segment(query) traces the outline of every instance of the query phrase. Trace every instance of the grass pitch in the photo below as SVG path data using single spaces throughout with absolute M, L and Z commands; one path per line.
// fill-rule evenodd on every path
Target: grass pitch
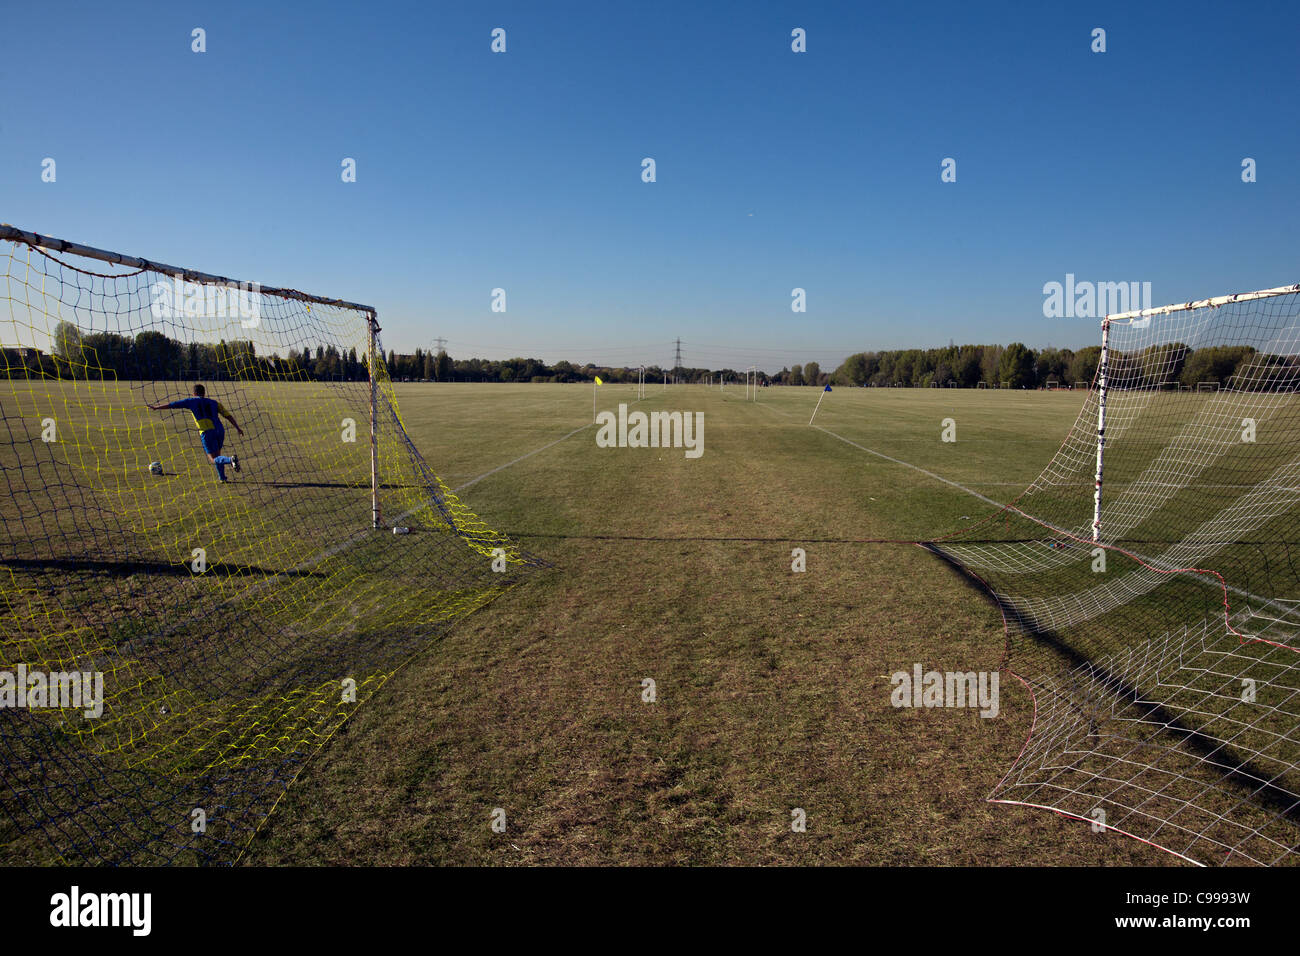
M 242 858 L 249 864 L 1165 864 L 1171 858 L 1148 846 L 1040 811 L 988 804 L 985 799 L 1021 750 L 1033 716 L 1029 694 L 1004 674 L 1001 715 L 985 720 L 972 710 L 892 708 L 888 675 L 920 662 L 926 670 L 995 670 L 1005 650 L 1000 617 L 979 591 L 912 542 L 948 534 L 990 510 L 966 488 L 1001 502 L 1013 498 L 1051 458 L 1083 401 L 1080 393 L 835 389 L 808 427 L 818 390 L 772 387 L 746 403 L 743 388 L 650 387 L 639 403 L 634 386 L 601 387 L 598 407 L 704 412 L 704 456 L 688 461 L 682 449 L 603 449 L 596 447 L 589 385 L 411 385 L 398 387 L 404 423 L 429 462 L 487 520 L 557 566 L 478 612 L 405 666 L 308 765 Z M 791 572 L 791 550 L 807 550 L 807 573 Z M 790 830 L 795 807 L 807 814 L 807 833 Z M 954 419 L 957 441 L 940 441 L 946 418 Z M 656 702 L 641 699 L 646 678 L 655 681 Z M 490 827 L 496 809 L 505 813 L 505 832 Z

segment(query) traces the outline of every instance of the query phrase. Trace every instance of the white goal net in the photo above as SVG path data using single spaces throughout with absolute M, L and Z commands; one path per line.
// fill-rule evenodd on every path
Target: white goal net
M 994 800 L 1046 808 L 1144 840 L 1195 863 L 1291 863 L 1300 840 L 1300 396 L 1300 285 L 1110 317 L 1105 359 L 1074 426 L 1050 463 L 1021 496 L 998 512 L 933 547 L 987 587 L 1007 618 L 1009 668 L 1032 689 L 1036 712 L 1026 747 L 993 795 Z

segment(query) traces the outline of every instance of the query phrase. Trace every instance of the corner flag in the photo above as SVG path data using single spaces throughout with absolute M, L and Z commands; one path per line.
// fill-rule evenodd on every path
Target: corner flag
M 602 380 L 599 376 L 595 376 L 595 385 L 600 386 L 604 384 Z
M 827 384 L 824 388 L 822 393 L 819 396 L 817 404 L 811 417 L 810 416 L 809 425 L 811 426 L 826 392 L 832 392 L 831 384 Z

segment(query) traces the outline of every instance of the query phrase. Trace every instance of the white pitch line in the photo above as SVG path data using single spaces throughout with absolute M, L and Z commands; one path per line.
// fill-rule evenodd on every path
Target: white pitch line
M 814 424 L 812 427 L 840 440 L 851 446 L 885 460 L 918 472 L 970 495 L 999 509 L 1010 508 L 1056 532 L 1072 538 L 1076 536 L 1070 531 L 1032 517 L 1005 503 L 999 502 L 942 476 L 912 464 L 868 448 Z M 1253 599 L 1267 605 L 1277 605 L 1277 599 L 1261 596 L 1234 586 L 1221 579 L 1222 583 L 1226 590 L 1246 599 Z M 1157 564 L 1156 559 L 1130 549 L 1130 553 L 1154 568 Z M 953 543 L 960 545 L 959 541 Z
M 511 461 L 490 470 L 453 489 L 453 493 L 459 493 L 486 478 L 527 459 L 564 441 L 589 427 L 593 427 L 595 423 L 591 422 L 583 425 L 550 443 L 525 454 Z M 638 399 L 628 404 L 636 404 L 647 399 Z M 411 512 L 398 517 L 401 518 L 408 517 Z
M 332 557 L 372 537 L 375 529 L 368 529 L 350 536 L 326 549 L 305 559 L 289 569 L 288 573 L 295 573 L 311 569 Z M 488 477 L 552 447 L 595 424 L 587 423 L 556 440 L 482 474 L 454 489 L 452 493 L 457 493 Z M 277 580 L 283 572 L 276 573 L 252 585 L 244 591 L 225 599 L 225 603 L 236 598 L 246 600 L 273 581 Z M 397 523 L 424 509 L 425 504 L 387 520 Z
M 457 494 L 486 478 L 559 444 L 589 427 L 593 427 L 595 423 L 586 423 L 563 436 L 545 445 L 518 457 L 511 461 L 496 467 L 452 489 L 453 494 Z M 416 508 L 404 513 L 393 520 L 401 520 L 422 509 Z M 636 404 L 647 399 L 638 399 L 628 404 Z
M 370 537 L 375 529 L 368 529 L 352 536 L 299 563 L 289 570 L 295 572 L 311 568 Z M 504 464 L 490 470 L 453 489 L 453 493 L 457 493 L 490 476 L 556 445 L 594 424 L 587 423 L 560 438 Z M 425 509 L 428 505 L 421 505 L 385 521 L 399 523 L 417 512 Z
M 511 461 L 494 468 L 453 489 L 453 493 L 459 493 L 486 478 L 519 463 L 566 440 L 576 434 L 594 425 L 594 423 L 586 423 L 558 439 L 525 454 Z
M 915 465 L 887 455 L 861 445 L 820 426 L 811 426 L 853 447 L 895 464 L 911 469 L 977 498 L 997 508 L 1002 508 L 1004 504 L 981 494 L 954 481 Z

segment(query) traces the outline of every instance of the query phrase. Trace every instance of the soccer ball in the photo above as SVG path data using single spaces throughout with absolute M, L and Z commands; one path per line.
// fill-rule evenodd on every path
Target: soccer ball
M 150 473 L 154 475 L 163 475 L 163 467 L 160 461 L 154 461 L 150 463 L 149 468 Z

